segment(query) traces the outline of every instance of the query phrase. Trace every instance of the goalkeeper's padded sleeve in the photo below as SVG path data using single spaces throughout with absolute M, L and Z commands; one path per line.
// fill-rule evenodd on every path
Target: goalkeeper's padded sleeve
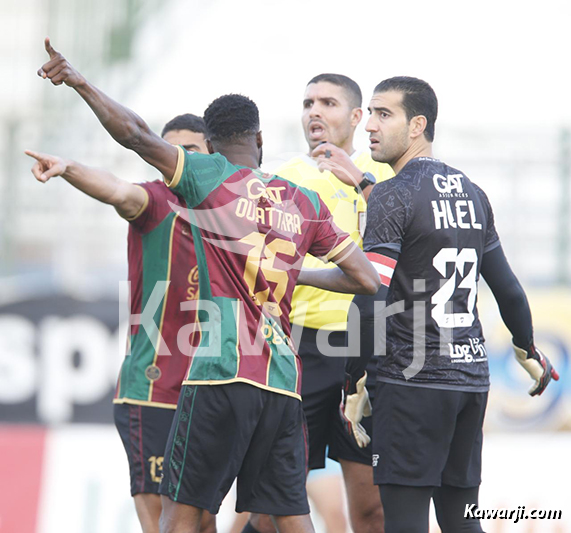
M 513 345 L 528 350 L 533 343 L 533 332 L 531 312 L 525 292 L 511 268 L 500 245 L 487 253 L 483 257 L 480 272 L 492 291 L 498 305 L 503 320 L 512 335 Z

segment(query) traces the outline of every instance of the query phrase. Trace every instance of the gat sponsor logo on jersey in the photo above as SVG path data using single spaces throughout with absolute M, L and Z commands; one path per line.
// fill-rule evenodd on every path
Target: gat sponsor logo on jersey
M 450 228 L 482 230 L 482 224 L 476 220 L 476 216 L 474 204 L 473 200 L 467 200 L 468 194 L 463 191 L 462 174 L 453 174 L 445 176 L 438 174 L 434 174 L 433 179 L 434 188 L 442 199 L 438 201 L 433 200 L 431 203 L 433 210 L 435 229 L 446 229 Z
M 281 191 L 285 190 L 286 186 L 276 187 L 267 187 L 260 179 L 254 178 L 247 183 L 248 197 L 253 200 L 263 198 L 270 200 L 276 204 L 281 204 L 282 202 Z
M 433 182 L 435 189 L 439 192 L 441 197 L 467 197 L 467 193 L 464 193 L 462 181 L 463 175 L 461 174 L 454 174 L 446 176 L 446 177 L 435 173 L 433 177 Z
M 236 204 L 235 215 L 240 218 L 244 218 L 257 224 L 266 225 L 283 232 L 302 234 L 301 227 L 302 220 L 300 214 L 287 212 L 286 210 L 276 207 L 284 204 L 281 192 L 287 188 L 284 186 L 267 186 L 263 181 L 258 178 L 253 178 L 246 183 L 247 198 L 241 197 Z

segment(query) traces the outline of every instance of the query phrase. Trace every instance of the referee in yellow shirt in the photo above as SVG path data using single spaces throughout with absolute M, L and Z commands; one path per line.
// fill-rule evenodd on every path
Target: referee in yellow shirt
M 326 454 L 341 464 L 348 497 L 350 519 L 353 530 L 360 533 L 381 533 L 383 529 L 383 513 L 379 493 L 373 483 L 371 446 L 361 449 L 344 428 L 339 413 L 344 374 L 346 346 L 347 312 L 354 295 L 335 293 L 307 286 L 297 286 L 294 292 L 290 318 L 295 328 L 303 327 L 298 349 L 303 362 L 302 394 L 309 435 L 309 470 L 324 468 Z M 353 145 L 354 133 L 362 118 L 362 95 L 358 84 L 346 76 L 338 74 L 321 74 L 308 81 L 303 100 L 302 123 L 309 150 L 308 154 L 293 158 L 274 173 L 318 193 L 331 212 L 336 224 L 351 235 L 354 241 L 361 247 L 365 223 L 366 201 L 375 183 L 394 176 L 390 166 L 372 161 L 369 150 L 357 152 Z M 268 520 L 260 516 L 254 516 L 245 532 L 267 533 L 273 530 Z M 323 261 L 307 254 L 303 266 L 311 268 L 324 268 Z M 361 421 L 370 435 L 370 416 Z M 374 370 L 368 374 L 374 382 Z

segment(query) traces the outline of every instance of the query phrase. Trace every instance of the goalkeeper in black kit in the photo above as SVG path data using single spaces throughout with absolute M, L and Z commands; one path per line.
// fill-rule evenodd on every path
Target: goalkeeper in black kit
M 383 355 L 378 358 L 377 385 L 373 411 L 373 454 L 374 482 L 379 486 L 385 510 L 385 533 L 428 533 L 430 499 L 434 500 L 437 518 L 443 533 L 482 532 L 479 520 L 463 518 L 466 505 L 478 504 L 481 468 L 482 430 L 489 387 L 488 359 L 476 306 L 478 278 L 482 275 L 491 289 L 499 307 L 502 318 L 512 335 L 516 358 L 535 382 L 528 393 L 540 396 L 551 380 L 560 378 L 545 355 L 534 344 L 531 314 L 525 293 L 507 261 L 495 229 L 492 208 L 483 190 L 459 171 L 432 157 L 432 145 L 438 106 L 435 93 L 428 83 L 415 78 L 399 77 L 383 80 L 375 89 L 370 105 L 369 131 L 372 159 L 392 165 L 396 177 L 376 185 L 369 197 L 364 249 L 381 277 L 382 285 L 376 296 L 355 296 L 349 318 L 350 334 L 361 334 L 361 357 L 348 357 L 344 401 L 341 407 L 346 425 L 362 447 L 370 441 L 359 420 L 370 412 L 364 369 L 372 354 Z

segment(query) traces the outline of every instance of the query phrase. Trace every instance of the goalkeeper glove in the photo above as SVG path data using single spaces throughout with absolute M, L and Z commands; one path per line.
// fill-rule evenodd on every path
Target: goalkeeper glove
M 346 373 L 346 377 L 345 386 L 342 392 L 342 398 L 340 406 L 340 413 L 343 424 L 348 433 L 354 437 L 359 447 L 363 448 L 367 446 L 371 439 L 360 423 L 363 416 L 371 416 L 372 410 L 369 398 L 368 392 L 365 386 L 367 375 L 366 371 L 363 376 L 355 384 L 351 375 Z
M 552 378 L 557 381 L 559 379 L 559 375 L 552 365 L 547 357 L 532 343 L 527 350 L 514 346 L 515 353 L 517 361 L 521 364 L 535 382 L 528 392 L 532 396 L 541 395 L 546 388 Z

